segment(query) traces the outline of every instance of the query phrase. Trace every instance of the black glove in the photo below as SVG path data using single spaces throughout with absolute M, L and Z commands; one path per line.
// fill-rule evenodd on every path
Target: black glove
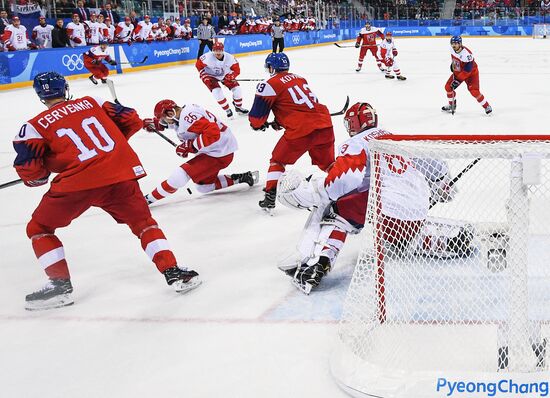
M 117 62 L 114 60 L 110 60 L 108 61 L 109 65 L 113 66 L 117 65 Z
M 283 128 L 275 119 L 273 122 L 269 123 L 270 127 L 274 129 L 276 131 L 282 130 Z
M 355 48 L 359 48 L 360 46 L 360 44 L 359 43 L 355 43 Z
M 98 59 L 94 59 L 90 62 L 95 65 L 96 65 L 100 63 L 100 60 Z
M 454 90 L 456 90 L 461 83 L 461 82 L 455 79 L 451 82 L 451 88 Z
M 251 128 L 255 131 L 264 131 L 271 125 L 267 122 L 264 123 L 264 124 L 259 127 L 255 127 L 251 125 Z

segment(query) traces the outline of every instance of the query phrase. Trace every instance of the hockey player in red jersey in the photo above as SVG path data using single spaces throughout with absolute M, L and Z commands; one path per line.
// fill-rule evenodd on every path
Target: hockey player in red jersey
M 147 202 L 151 204 L 174 193 L 191 181 L 195 182 L 198 192 L 205 193 L 226 188 L 238 183 L 245 183 L 252 187 L 258 180 L 258 172 L 252 172 L 238 173 L 229 175 L 219 174 L 221 170 L 229 166 L 238 147 L 237 142 L 230 128 L 219 120 L 209 111 L 196 104 L 189 104 L 178 106 L 173 100 L 162 100 L 157 103 L 154 109 L 154 118 L 143 119 L 143 128 L 150 132 L 161 131 L 168 127 L 176 130 L 178 137 L 182 143 L 176 149 L 176 154 L 184 158 L 191 154 L 196 154 L 193 158 L 183 164 L 174 171 L 168 179 L 164 181 L 146 197 Z
M 99 207 L 108 213 L 119 223 L 127 224 L 131 230 L 140 240 L 143 249 L 166 279 L 178 292 L 184 292 L 194 288 L 200 284 L 196 272 L 179 267 L 163 233 L 152 216 L 136 180 L 146 175 L 139 159 L 127 141 L 133 134 L 141 129 L 142 123 L 135 110 L 92 97 L 87 97 L 71 100 L 64 77 L 54 72 L 37 74 L 34 80 L 34 88 L 40 99 L 49 108 L 24 124 L 13 141 L 17 156 L 13 165 L 26 186 L 34 187 L 47 184 L 50 174 L 57 173 L 51 184 L 49 191 L 44 195 L 27 226 L 27 233 L 39 262 L 49 279 L 44 288 L 26 296 L 26 308 L 30 310 L 53 308 L 73 304 L 71 281 L 62 243 L 55 234 L 56 229 L 67 226 L 90 207 Z
M 378 68 L 382 71 L 384 71 L 382 61 L 378 56 L 378 48 L 376 42 L 376 37 L 384 38 L 383 32 L 378 28 L 372 27 L 370 21 L 366 21 L 365 25 L 358 34 L 355 45 L 356 48 L 360 48 L 357 71 L 358 72 L 361 70 L 364 58 L 369 50 L 376 60 Z
M 83 54 L 84 65 L 92 75 L 88 77 L 94 85 L 98 84 L 97 79 L 100 79 L 103 84 L 107 83 L 107 78 L 109 74 L 109 69 L 102 63 L 104 61 L 113 66 L 117 65 L 117 62 L 111 58 L 107 51 L 108 49 L 108 40 L 102 40 L 100 44 L 91 48 Z
M 357 103 L 348 109 L 344 117 L 344 123 L 350 138 L 340 145 L 336 160 L 325 178 L 304 179 L 292 172 L 286 173 L 281 179 L 277 194 L 278 201 L 290 207 L 312 210 L 298 247 L 298 254 L 279 264 L 279 268 L 292 277 L 294 285 L 307 294 L 311 291 L 332 268 L 348 234 L 358 233 L 365 223 L 371 175 L 369 141 L 391 133 L 378 127 L 378 117 L 374 108 L 368 103 Z M 403 248 L 419 233 L 427 216 L 431 200 L 444 202 L 452 199 L 449 170 L 444 163 L 436 160 L 417 162 L 398 156 L 388 156 L 378 160 L 381 183 L 379 222 L 383 225 L 381 238 L 388 245 Z
M 196 67 L 199 72 L 202 81 L 212 93 L 219 104 L 226 113 L 228 117 L 232 117 L 233 113 L 220 87 L 220 83 L 232 91 L 233 99 L 233 104 L 237 112 L 241 114 L 247 114 L 248 110 L 242 107 L 242 100 L 243 101 L 241 88 L 239 84 L 235 79 L 240 73 L 239 63 L 234 56 L 224 51 L 224 45 L 220 42 L 215 42 L 211 51 L 201 56 L 196 62 Z
M 449 78 L 445 86 L 448 100 L 448 105 L 443 106 L 442 110 L 446 112 L 454 113 L 456 109 L 456 90 L 464 81 L 469 91 L 474 98 L 481 104 L 484 109 L 486 114 L 492 113 L 492 108 L 480 91 L 479 82 L 479 74 L 478 67 L 470 50 L 462 45 L 462 38 L 459 36 L 453 36 L 450 41 L 451 45 L 451 57 L 452 61 L 451 66 L 452 75 Z
M 285 130 L 272 152 L 265 188 L 265 199 L 259 202 L 260 207 L 269 211 L 275 207 L 276 188 L 278 179 L 285 170 L 285 166 L 294 164 L 302 155 L 308 152 L 314 165 L 325 171 L 334 163 L 334 133 L 330 114 L 326 106 L 318 102 L 317 98 L 310 89 L 308 83 L 304 78 L 289 72 L 290 61 L 285 53 L 272 53 L 266 58 L 265 66 L 271 77 L 258 85 L 253 106 L 249 115 L 250 126 L 255 130 L 265 130 L 270 126 L 277 130 Z M 274 122 L 266 123 L 271 111 L 274 115 Z

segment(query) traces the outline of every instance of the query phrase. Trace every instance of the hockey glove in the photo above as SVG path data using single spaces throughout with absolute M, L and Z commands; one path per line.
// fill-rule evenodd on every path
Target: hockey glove
M 254 127 L 252 124 L 251 127 L 254 131 L 265 131 L 270 125 L 270 123 L 266 122 L 259 127 Z
M 109 65 L 114 66 L 118 65 L 116 64 L 118 63 L 114 60 L 110 60 L 108 61 Z
M 16 51 L 16 48 L 12 45 L 8 45 L 5 47 L 9 50 L 7 51 Z
M 360 47 L 360 43 L 355 42 L 357 43 L 355 43 L 355 48 L 359 48 Z
M 454 79 L 451 83 L 450 85 L 453 90 L 456 90 L 461 83 L 461 81 Z
M 155 118 L 147 118 L 143 120 L 143 129 L 144 129 L 148 132 L 153 132 L 162 131 L 165 129 L 166 125 L 162 123 L 159 119 Z
M 224 82 L 231 83 L 236 79 L 236 76 L 232 73 L 228 73 L 230 74 L 225 75 L 224 80 Z
M 392 49 L 392 52 L 393 56 L 397 56 L 398 54 L 398 53 L 397 49 L 393 48 L 395 49 Z
M 28 44 L 29 49 L 34 50 L 38 49 L 38 46 L 36 44 L 32 43 Z
M 279 131 L 283 129 L 283 128 L 275 119 L 274 121 L 269 123 L 269 126 L 275 130 L 275 131 Z
M 190 139 L 185 141 L 181 144 L 176 147 L 176 154 L 181 157 L 185 158 L 187 157 L 189 153 L 196 153 L 197 151 L 195 147 L 193 145 L 194 140 Z
M 94 59 L 90 62 L 95 65 L 96 65 L 100 63 L 99 59 Z
M 393 66 L 394 61 L 393 58 L 387 57 L 389 58 L 386 58 L 384 62 L 386 66 L 390 67 Z

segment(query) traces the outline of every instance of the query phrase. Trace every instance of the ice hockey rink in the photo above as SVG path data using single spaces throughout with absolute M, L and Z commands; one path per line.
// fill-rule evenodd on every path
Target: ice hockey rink
M 276 267 L 277 260 L 293 249 L 308 214 L 279 206 L 271 218 L 258 208 L 270 153 L 280 134 L 273 131 L 259 132 L 251 131 L 246 117 L 237 116 L 227 122 L 238 139 L 240 147 L 228 172 L 260 170 L 261 184 L 252 188 L 235 187 L 217 193 L 188 195 L 183 190 L 152 207 L 153 215 L 165 232 L 180 263 L 198 270 L 204 283 L 200 288 L 180 297 L 169 288 L 127 227 L 116 224 L 109 216 L 93 208 L 60 232 L 75 287 L 75 306 L 33 313 L 24 310 L 24 296 L 42 286 L 46 280 L 24 231 L 26 224 L 47 187 L 31 189 L 20 185 L 0 191 L 0 397 L 102 397 L 265 397 L 346 397 L 331 377 L 328 362 L 344 298 L 361 242 L 361 235 L 350 237 L 334 269 L 311 296 L 302 295 Z M 407 81 L 386 80 L 369 57 L 360 73 L 355 73 L 357 50 L 330 45 L 289 51 L 291 71 L 307 78 L 314 93 L 334 112 L 341 109 L 348 94 L 352 102 L 367 101 L 377 109 L 380 126 L 398 134 L 550 134 L 550 41 L 525 38 L 465 38 L 463 43 L 473 52 L 480 69 L 481 90 L 495 110 L 489 117 L 462 85 L 458 90 L 458 109 L 454 117 L 439 110 L 447 102 L 443 86 L 450 74 L 448 38 L 395 39 L 399 54 L 397 58 Z M 169 68 L 112 76 L 120 102 L 136 109 L 142 117 L 149 117 L 156 102 L 169 97 L 179 104 L 199 103 L 217 115 L 224 115 L 191 64 Z M 31 88 L 0 92 L 2 136 L 0 143 L 0 183 L 18 178 L 11 166 L 14 156 L 11 141 L 23 122 L 45 109 Z M 149 174 L 139 183 L 146 194 L 182 162 L 171 146 L 158 136 L 141 131 L 130 140 Z M 263 55 L 239 57 L 242 78 L 264 78 Z M 87 80 L 69 81 L 74 97 L 89 95 L 111 98 L 106 86 L 94 86 Z M 245 107 L 251 107 L 256 83 L 242 82 Z M 341 116 L 333 118 L 338 143 L 347 138 Z M 306 173 L 317 172 L 304 157 L 296 166 Z

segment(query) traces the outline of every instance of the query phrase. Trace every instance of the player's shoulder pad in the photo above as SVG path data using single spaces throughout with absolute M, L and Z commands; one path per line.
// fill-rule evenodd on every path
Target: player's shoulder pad
M 15 136 L 14 141 L 25 141 L 31 139 L 41 139 L 43 138 L 30 121 L 25 123 L 21 126 L 21 127 L 17 135 Z
M 270 83 L 272 83 L 270 78 L 270 80 L 265 80 L 259 83 L 256 88 L 256 95 L 263 96 L 275 96 L 276 92 L 273 87 Z

